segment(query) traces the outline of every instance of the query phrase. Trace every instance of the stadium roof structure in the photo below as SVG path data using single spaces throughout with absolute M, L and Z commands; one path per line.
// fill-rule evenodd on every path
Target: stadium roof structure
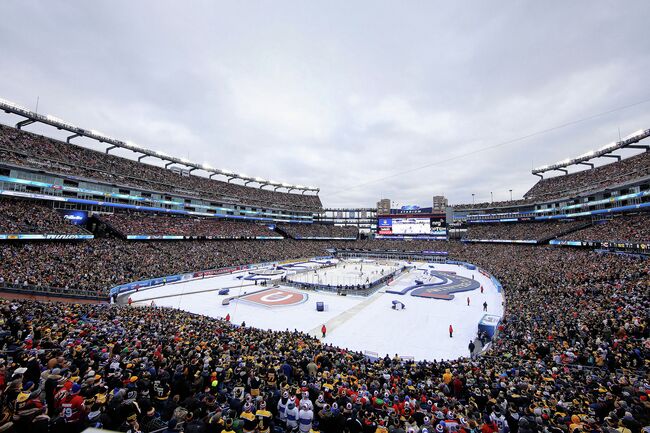
M 190 161 L 184 158 L 178 158 L 159 151 L 147 149 L 131 142 L 115 139 L 95 130 L 82 128 L 51 115 L 45 115 L 37 113 L 10 101 L 0 98 L 0 109 L 9 114 L 15 114 L 26 119 L 16 124 L 16 128 L 20 129 L 33 123 L 42 123 L 72 133 L 66 141 L 72 144 L 71 140 L 80 137 L 86 137 L 109 145 L 106 149 L 107 155 L 112 149 L 119 148 L 126 149 L 139 154 L 138 161 L 148 157 L 153 157 L 166 162 L 165 169 L 174 164 L 189 168 L 189 173 L 199 170 L 209 173 L 209 178 L 219 175 L 224 176 L 230 181 L 234 179 L 243 180 L 246 187 L 251 183 L 257 183 L 260 189 L 268 186 L 273 187 L 275 192 L 279 189 L 284 189 L 288 192 L 294 191 L 320 193 L 320 188 L 310 186 L 296 185 L 235 173 L 229 170 L 212 168 L 208 163 L 201 164 Z
M 594 164 L 587 162 L 593 159 L 604 157 L 617 159 L 620 162 L 621 156 L 613 154 L 614 151 L 624 148 L 636 148 L 650 150 L 650 145 L 635 145 L 640 141 L 650 136 L 650 129 L 636 131 L 623 138 L 619 141 L 609 143 L 597 150 L 593 150 L 574 158 L 568 158 L 554 164 L 541 166 L 532 170 L 532 174 L 543 178 L 542 173 L 550 171 L 559 171 L 568 174 L 566 167 L 574 165 L 585 165 L 594 168 Z

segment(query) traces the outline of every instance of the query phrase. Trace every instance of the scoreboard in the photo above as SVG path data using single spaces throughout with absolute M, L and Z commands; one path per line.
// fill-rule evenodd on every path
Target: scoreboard
M 378 216 L 377 233 L 377 238 L 406 238 L 429 239 L 446 239 L 447 235 L 446 218 L 446 214 L 442 213 L 432 213 L 430 208 L 428 209 L 418 209 L 416 213 L 412 210 L 407 211 L 397 210 L 391 210 L 391 214 Z

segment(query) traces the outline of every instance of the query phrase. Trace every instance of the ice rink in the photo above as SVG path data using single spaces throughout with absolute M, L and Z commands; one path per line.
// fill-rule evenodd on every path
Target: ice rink
M 398 269 L 402 264 L 396 261 L 382 260 L 382 261 L 350 259 L 331 267 L 324 267 L 320 269 L 315 269 L 311 272 L 306 272 L 288 276 L 290 281 L 334 285 L 361 285 L 373 282 L 390 273 Z
M 334 293 L 303 290 L 280 285 L 276 288 L 255 285 L 255 281 L 243 279 L 252 276 L 246 271 L 141 290 L 129 295 L 135 305 L 150 305 L 152 301 L 158 306 L 166 306 L 215 317 L 225 318 L 229 313 L 232 323 L 273 330 L 296 329 L 319 336 L 321 327 L 324 323 L 328 330 L 324 342 L 357 351 L 373 352 L 380 356 L 388 355 L 413 356 L 416 360 L 451 359 L 469 355 L 467 344 L 476 337 L 478 322 L 484 316 L 483 303 L 487 301 L 489 314 L 502 316 L 502 295 L 488 278 L 476 270 L 470 270 L 460 265 L 419 263 L 414 262 L 411 269 L 370 296 L 339 296 Z M 428 275 L 430 270 L 437 272 L 447 272 L 476 281 L 484 290 L 476 289 L 453 294 L 453 300 L 446 300 L 412 296 L 413 291 L 403 294 L 385 293 L 390 290 L 399 292 L 414 285 L 416 280 L 429 284 L 440 283 L 440 278 Z M 360 263 L 346 261 L 344 270 L 341 262 L 334 268 L 320 269 L 318 273 L 327 272 L 327 277 L 333 284 Z M 313 269 L 322 265 L 309 261 L 283 271 L 290 276 L 296 272 L 313 275 Z M 382 267 L 380 263 L 363 263 L 364 273 L 371 275 Z M 384 273 L 388 273 L 407 262 L 386 262 Z M 391 308 L 393 300 L 405 303 L 405 310 L 395 310 Z M 234 299 L 227 305 L 222 305 L 225 298 L 246 295 L 243 299 Z M 316 312 L 316 302 L 325 303 L 325 312 Z M 229 296 L 219 295 L 218 290 L 229 287 Z M 454 328 L 453 338 L 448 337 L 449 324 Z

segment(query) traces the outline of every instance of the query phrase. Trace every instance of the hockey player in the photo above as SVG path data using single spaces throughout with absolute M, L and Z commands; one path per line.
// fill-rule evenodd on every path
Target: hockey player
M 488 306 L 487 302 L 484 302 L 483 305 L 483 311 L 487 311 Z
M 449 328 L 449 337 L 452 338 L 453 338 L 453 327 L 450 323 Z

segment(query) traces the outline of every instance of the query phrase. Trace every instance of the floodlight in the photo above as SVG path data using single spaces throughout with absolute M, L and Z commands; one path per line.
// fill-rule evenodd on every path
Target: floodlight
M 54 116 L 48 114 L 44 117 L 46 117 L 46 119 L 54 122 L 65 123 L 64 121 Z
M 107 136 L 101 132 L 91 129 L 90 132 L 94 135 L 104 138 L 108 138 L 108 136 Z
M 641 129 L 642 130 L 639 130 L 630 134 L 623 139 L 628 139 L 636 137 L 644 134 L 645 131 Z
M 11 101 L 1 98 L 0 97 L 0 102 L 4 104 L 8 105 L 15 108 L 22 109 L 26 111 L 30 111 L 25 108 Z

